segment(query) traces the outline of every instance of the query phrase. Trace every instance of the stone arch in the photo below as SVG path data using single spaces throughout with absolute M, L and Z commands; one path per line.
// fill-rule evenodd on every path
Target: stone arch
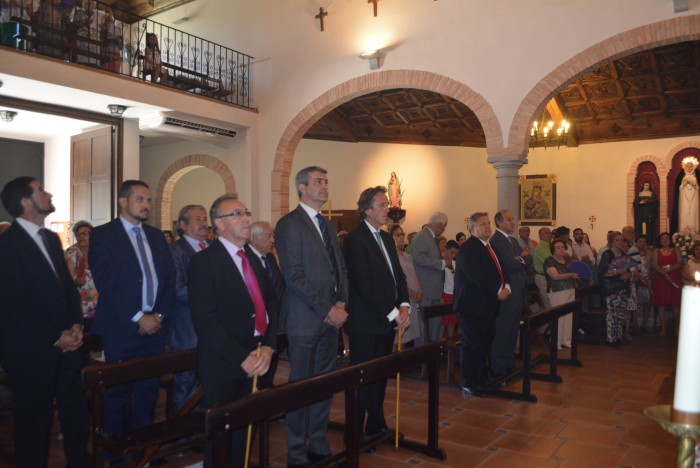
M 506 154 L 526 154 L 528 150 L 530 123 L 534 115 L 538 114 L 554 95 L 573 79 L 595 68 L 601 63 L 648 49 L 685 41 L 700 39 L 700 15 L 688 15 L 646 25 L 620 33 L 588 48 L 564 62 L 539 81 L 526 96 L 516 112 L 508 136 Z
M 204 167 L 210 169 L 216 173 L 222 178 L 227 193 L 236 193 L 236 187 L 235 179 L 232 172 L 224 162 L 212 156 L 204 154 L 190 154 L 173 162 L 163 173 L 159 181 L 156 191 L 154 215 L 154 224 L 161 229 L 170 229 L 172 225 L 171 212 L 172 193 L 177 182 L 186 174 L 198 168 Z
M 271 213 L 274 221 L 289 211 L 289 181 L 294 153 L 301 139 L 308 129 L 329 111 L 341 104 L 366 93 L 381 90 L 401 87 L 429 90 L 449 96 L 465 104 L 475 113 L 481 124 L 485 135 L 487 148 L 501 148 L 503 139 L 502 130 L 490 104 L 480 95 L 464 84 L 448 77 L 425 71 L 413 70 L 388 70 L 361 76 L 345 82 L 325 92 L 305 107 L 291 120 L 280 139 L 276 150 L 271 182 L 272 190 Z
M 643 162 L 651 162 L 656 166 L 659 179 L 659 219 L 664 221 L 667 217 L 667 205 L 666 207 L 667 198 L 666 185 L 667 187 L 666 177 L 668 173 L 668 169 L 662 160 L 655 156 L 651 155 L 645 155 L 638 157 L 631 162 L 627 177 L 627 186 L 626 190 L 627 196 L 627 225 L 634 226 L 633 203 L 636 195 L 636 189 L 634 185 L 638 165 Z

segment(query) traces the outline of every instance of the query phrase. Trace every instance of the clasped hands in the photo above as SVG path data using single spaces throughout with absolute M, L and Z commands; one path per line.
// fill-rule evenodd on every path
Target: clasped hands
M 348 318 L 348 314 L 345 310 L 345 305 L 341 302 L 337 301 L 332 307 L 325 318 L 324 323 L 332 326 L 339 330 L 344 324 Z
M 74 351 L 81 347 L 83 343 L 83 330 L 82 326 L 78 324 L 74 324 L 70 329 L 62 331 L 59 339 L 55 342 L 54 346 L 60 349 L 63 353 Z
M 138 320 L 139 328 L 138 333 L 144 335 L 150 335 L 154 334 L 159 331 L 162 325 L 163 315 L 159 313 L 153 312 L 154 313 L 145 314 Z

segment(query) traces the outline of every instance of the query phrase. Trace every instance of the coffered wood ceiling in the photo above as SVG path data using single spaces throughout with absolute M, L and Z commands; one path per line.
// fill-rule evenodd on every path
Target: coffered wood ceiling
M 652 49 L 615 60 L 581 76 L 563 88 L 536 118 L 549 120 L 550 116 L 556 120 L 562 117 L 571 122 L 571 134 L 568 145 L 686 136 L 700 134 L 700 41 L 692 41 Z M 477 147 L 485 147 L 484 133 L 476 116 L 469 108 L 449 97 L 429 91 L 414 89 L 390 89 L 363 95 L 339 106 L 327 114 L 308 130 L 304 138 L 350 142 L 375 142 Z

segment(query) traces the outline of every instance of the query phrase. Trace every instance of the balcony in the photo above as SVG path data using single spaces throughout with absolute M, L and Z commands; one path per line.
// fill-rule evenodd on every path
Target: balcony
M 0 44 L 5 47 L 60 59 L 80 66 L 91 67 L 234 104 L 246 108 L 252 108 L 250 94 L 250 68 L 252 57 L 237 51 L 95 0 L 0 0 Z

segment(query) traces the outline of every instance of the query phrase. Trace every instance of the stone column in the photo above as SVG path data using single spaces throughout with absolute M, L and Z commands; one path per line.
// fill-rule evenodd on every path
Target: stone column
M 519 196 L 519 169 L 523 166 L 524 162 L 519 158 L 517 159 L 500 160 L 492 159 L 490 161 L 497 170 L 498 192 L 498 209 L 507 209 L 511 211 L 517 219 L 519 210 L 518 204 Z

